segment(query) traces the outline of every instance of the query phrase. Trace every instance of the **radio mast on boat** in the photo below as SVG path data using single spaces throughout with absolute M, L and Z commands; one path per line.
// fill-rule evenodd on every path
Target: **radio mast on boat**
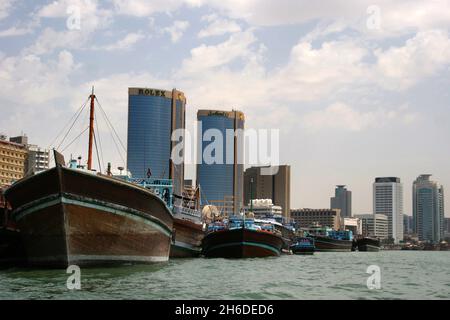
M 92 156 L 94 136 L 94 112 L 95 102 L 94 85 L 92 88 L 92 93 L 90 97 L 91 101 L 90 108 L 90 114 L 89 135 L 89 143 L 87 170 L 92 170 Z

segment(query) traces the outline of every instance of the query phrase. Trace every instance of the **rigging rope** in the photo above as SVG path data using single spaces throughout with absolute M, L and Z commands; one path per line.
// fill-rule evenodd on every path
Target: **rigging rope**
M 69 129 L 65 135 L 63 139 L 60 143 L 56 149 L 58 150 L 64 142 L 70 132 L 78 119 L 85 107 L 87 103 L 87 101 L 86 101 L 81 109 L 78 113 L 75 119 Z
M 90 128 L 88 126 L 86 129 L 82 131 L 79 135 L 72 140 L 61 152 L 62 153 L 69 147 L 83 134 Z

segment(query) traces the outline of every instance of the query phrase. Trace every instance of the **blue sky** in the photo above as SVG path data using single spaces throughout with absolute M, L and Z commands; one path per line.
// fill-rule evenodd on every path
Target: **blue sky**
M 126 141 L 127 89 L 130 85 L 169 89 L 175 87 L 185 92 L 188 100 L 188 121 L 193 121 L 199 108 L 226 109 L 236 108 L 246 112 L 247 128 L 281 129 L 281 161 L 292 166 L 292 207 L 327 207 L 336 184 L 346 184 L 353 192 L 354 213 L 370 213 L 372 206 L 372 182 L 376 176 L 399 176 L 405 185 L 405 213 L 411 213 L 411 183 L 421 173 L 432 173 L 435 179 L 448 188 L 450 180 L 449 118 L 450 54 L 450 1 L 391 1 L 341 0 L 313 3 L 309 1 L 219 0 L 108 0 L 102 1 L 86 0 L 35 1 L 2 0 L 0 6 L 0 131 L 10 136 L 26 132 L 32 143 L 47 147 L 87 97 L 91 86 L 95 84 L 97 96 L 123 140 Z M 100 128 L 103 141 L 104 157 L 119 167 L 121 160 L 104 125 Z M 66 151 L 76 156 L 85 153 L 83 140 Z M 73 29 L 74 18 L 79 11 L 80 26 Z M 73 131 L 79 134 L 85 122 Z M 450 209 L 450 197 L 446 198 L 446 207 Z

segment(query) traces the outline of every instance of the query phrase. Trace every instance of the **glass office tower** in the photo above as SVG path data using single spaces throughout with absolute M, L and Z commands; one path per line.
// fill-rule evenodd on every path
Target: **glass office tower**
M 183 93 L 175 89 L 171 91 L 143 88 L 129 88 L 128 129 L 128 138 L 127 161 L 128 168 L 134 178 L 143 179 L 147 178 L 166 179 L 173 179 L 174 189 L 175 194 L 181 195 L 183 186 L 184 176 L 184 163 L 180 164 L 173 164 L 170 159 L 172 149 L 175 143 L 171 141 L 171 135 L 174 129 L 185 129 L 185 111 L 186 99 Z
M 208 204 L 212 204 L 217 206 L 227 214 L 238 214 L 243 205 L 243 135 L 236 134 L 238 129 L 244 130 L 245 118 L 243 112 L 237 111 L 199 110 L 197 116 L 199 123 L 199 138 L 203 138 L 199 141 L 198 148 L 197 181 L 201 188 L 202 192 L 202 205 Z M 223 139 L 222 150 L 215 150 L 211 153 L 217 161 L 210 163 L 205 158 L 216 138 L 215 136 L 208 141 L 209 139 L 205 133 L 212 129 L 209 133 L 220 132 Z M 226 140 L 228 136 L 228 144 Z

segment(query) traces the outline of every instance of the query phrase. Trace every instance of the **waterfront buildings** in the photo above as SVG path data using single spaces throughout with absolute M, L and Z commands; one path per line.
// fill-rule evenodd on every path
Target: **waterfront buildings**
M 404 235 L 409 234 L 409 235 L 413 233 L 414 231 L 414 221 L 413 216 L 409 216 L 411 215 L 404 214 L 403 218 L 404 222 Z
M 333 209 L 340 209 L 341 211 L 341 217 L 345 217 L 347 218 L 352 217 L 352 192 L 348 190 L 347 189 L 345 185 L 338 185 L 335 189 L 335 196 L 330 199 L 330 208 Z
M 341 228 L 341 224 L 340 209 L 312 209 L 306 208 L 304 209 L 295 209 L 291 210 L 291 221 L 295 223 L 298 228 L 307 228 L 314 225 L 317 225 L 329 227 L 335 230 L 339 230 Z
M 271 199 L 253 199 L 248 205 L 246 208 L 249 212 L 251 209 L 255 216 L 281 216 L 283 212 L 282 207 L 274 204 L 273 203 Z
M 174 163 L 171 159 L 171 154 L 175 143 L 171 138 L 173 130 L 185 128 L 185 111 L 186 99 L 183 92 L 174 89 L 171 91 L 157 89 L 141 88 L 129 88 L 128 125 L 128 137 L 127 160 L 128 168 L 134 178 L 143 179 L 147 178 L 166 179 L 173 179 L 174 194 L 182 195 L 184 180 L 184 161 L 181 163 Z M 181 154 L 185 151 L 181 149 Z M 180 155 L 184 158 L 184 153 Z
M 281 166 L 265 167 L 252 167 L 247 169 L 244 174 L 244 203 L 249 203 L 251 196 L 254 199 L 271 199 L 273 204 L 281 207 L 283 216 L 287 219 L 289 218 L 290 210 L 290 185 L 291 167 L 288 165 L 279 165 Z M 262 169 L 266 169 L 266 171 L 271 171 L 273 175 L 266 175 Z
M 197 114 L 197 118 L 199 122 L 199 136 L 197 174 L 197 182 L 200 186 L 202 191 L 202 205 L 211 204 L 215 205 L 227 215 L 234 214 L 238 214 L 244 206 L 243 177 L 243 154 L 244 150 L 243 137 L 243 132 L 245 121 L 244 113 L 237 111 L 199 110 Z
M 28 137 L 25 135 L 20 135 L 22 136 L 10 137 L 10 142 L 16 143 L 25 146 L 27 150 L 27 154 L 25 162 L 24 174 L 25 176 L 30 175 L 49 169 L 50 153 L 49 149 L 45 149 L 33 144 L 28 144 Z
M 413 205 L 414 229 L 418 236 L 419 240 L 423 241 L 438 242 L 444 238 L 444 189 L 437 182 L 430 180 L 431 174 L 422 174 L 413 182 Z
M 0 186 L 10 186 L 14 182 L 23 178 L 25 174 L 25 163 L 27 156 L 28 151 L 25 145 L 20 144 L 6 140 L 6 137 L 2 136 L 0 139 Z
M 385 214 L 388 218 L 388 231 L 389 237 L 393 242 L 397 244 L 401 241 L 403 241 L 403 186 L 399 178 L 395 177 L 377 177 L 373 185 L 373 214 Z
M 366 214 L 356 216 L 361 220 L 362 230 L 362 235 L 365 236 L 375 237 L 386 241 L 389 237 L 389 219 L 387 215 L 381 214 Z
M 352 231 L 354 235 L 361 235 L 362 233 L 362 223 L 361 219 L 354 217 L 341 217 L 341 221 L 340 226 L 341 230 L 348 230 Z
M 445 238 L 448 242 L 450 239 L 450 218 L 444 218 L 444 240 Z

